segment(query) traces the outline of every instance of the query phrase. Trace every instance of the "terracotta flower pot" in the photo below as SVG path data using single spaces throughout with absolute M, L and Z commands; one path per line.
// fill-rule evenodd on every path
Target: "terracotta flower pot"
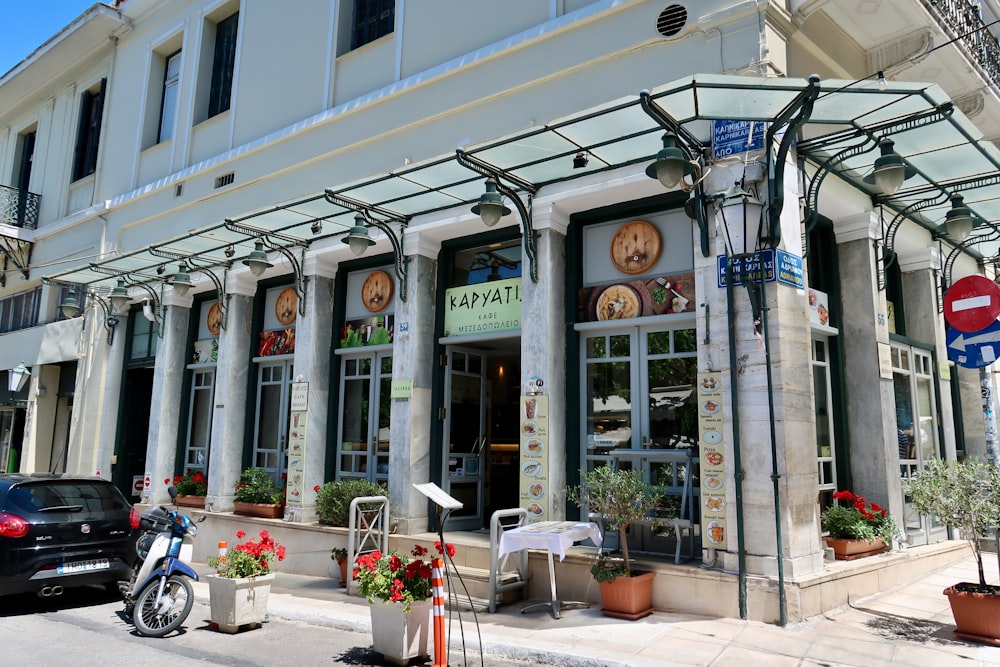
M 853 539 L 824 537 L 826 544 L 830 547 L 834 549 L 836 560 L 852 560 L 882 553 L 888 549 L 880 536 L 872 542 L 860 539 Z
M 205 495 L 184 495 L 182 496 L 177 496 L 174 500 L 175 505 L 183 507 L 200 508 L 204 508 L 205 504 Z
M 607 616 L 629 620 L 636 620 L 651 614 L 654 610 L 651 604 L 653 583 L 655 578 L 655 573 L 651 572 L 635 573 L 630 577 L 618 577 L 611 581 L 600 582 L 600 588 L 603 604 L 602 613 Z
M 284 507 L 280 504 L 258 503 L 251 503 L 239 501 L 234 501 L 234 513 L 243 515 L 260 517 L 265 518 L 283 518 Z
M 1000 647 L 1000 595 L 984 593 L 964 589 L 976 588 L 977 584 L 967 583 L 960 583 L 945 589 L 942 594 L 948 596 L 956 626 L 955 634 L 963 638 Z
M 348 580 L 348 576 L 347 557 L 339 558 L 338 557 L 337 561 L 339 568 L 340 576 L 340 580 L 339 587 L 346 588 Z

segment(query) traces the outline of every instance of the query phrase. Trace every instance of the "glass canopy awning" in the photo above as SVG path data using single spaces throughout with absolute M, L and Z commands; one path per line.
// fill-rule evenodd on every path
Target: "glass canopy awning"
M 797 144 L 798 153 L 813 167 L 806 208 L 815 212 L 821 180 L 834 174 L 893 212 L 887 242 L 892 250 L 892 235 L 905 218 L 933 231 L 944 221 L 951 195 L 960 193 L 980 223 L 962 245 L 945 238 L 943 243 L 989 261 L 997 260 L 1000 248 L 1000 150 L 986 140 L 936 84 L 889 82 L 883 91 L 875 81 L 821 80 L 820 91 Z M 393 234 L 398 271 L 406 268 L 398 246 L 408 224 L 419 225 L 418 215 L 475 204 L 483 191 L 483 175 L 461 165 L 452 152 L 384 174 L 372 175 L 353 182 L 332 184 L 324 193 L 315 193 L 229 219 L 46 277 L 49 282 L 85 284 L 101 290 L 113 287 L 120 278 L 132 285 L 168 280 L 182 259 L 193 269 L 211 270 L 225 267 L 248 256 L 257 242 L 264 242 L 266 250 L 302 253 L 317 240 L 347 234 L 361 205 L 379 225 L 371 232 L 374 240 Z M 532 184 L 536 192 L 552 184 L 655 159 L 665 127 L 643 108 L 638 95 L 620 99 L 463 150 L 465 154 L 511 177 L 511 181 Z M 769 122 L 778 117 L 810 83 L 802 79 L 696 75 L 651 90 L 648 99 L 674 121 L 689 143 L 711 146 L 711 120 L 744 120 Z M 879 154 L 878 140 L 887 136 L 895 142 L 895 149 L 916 172 L 893 197 L 883 197 L 865 180 Z M 573 164 L 578 152 L 589 158 L 585 167 Z

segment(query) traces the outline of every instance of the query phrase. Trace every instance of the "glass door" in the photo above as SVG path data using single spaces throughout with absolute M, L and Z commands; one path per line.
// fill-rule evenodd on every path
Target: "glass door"
M 184 460 L 184 472 L 198 470 L 207 473 L 211 435 L 214 400 L 214 390 L 216 371 L 214 367 L 210 369 L 198 369 L 192 372 L 188 434 L 188 438 Z
M 390 420 L 392 363 L 391 353 L 368 353 L 346 356 L 342 365 L 339 414 L 339 433 L 338 440 L 341 444 L 337 462 L 337 479 L 353 478 L 364 479 L 388 486 L 390 444 L 389 429 Z
M 253 467 L 263 468 L 274 476 L 276 484 L 283 486 L 282 476 L 286 470 L 287 462 L 286 458 L 290 392 L 293 364 L 292 360 L 258 364 L 258 384 L 256 414 L 256 427 L 254 436 Z
M 459 530 L 477 530 L 484 527 L 484 452 L 486 448 L 486 356 L 449 345 L 447 355 L 447 369 L 445 383 L 446 410 L 444 424 L 443 489 L 452 496 L 463 503 L 463 508 L 451 515 L 448 528 Z

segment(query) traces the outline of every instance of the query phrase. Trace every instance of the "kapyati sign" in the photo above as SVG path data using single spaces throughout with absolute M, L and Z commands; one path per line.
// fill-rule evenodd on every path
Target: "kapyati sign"
M 516 330 L 520 330 L 522 306 L 521 277 L 447 289 L 445 295 L 445 311 L 444 336 L 458 336 Z

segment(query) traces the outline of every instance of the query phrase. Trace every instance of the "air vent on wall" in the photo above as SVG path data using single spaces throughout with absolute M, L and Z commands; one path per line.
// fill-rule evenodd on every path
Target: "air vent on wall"
M 229 185 L 233 183 L 235 179 L 235 172 L 231 172 L 215 178 L 215 183 L 214 188 L 217 189 Z
M 677 35 L 684 27 L 687 21 L 687 11 L 684 6 L 677 4 L 671 4 L 664 8 L 659 14 L 656 27 L 659 34 L 665 37 L 672 37 Z
M 182 195 L 183 191 L 183 183 L 179 183 L 175 185 L 174 197 L 179 197 Z

